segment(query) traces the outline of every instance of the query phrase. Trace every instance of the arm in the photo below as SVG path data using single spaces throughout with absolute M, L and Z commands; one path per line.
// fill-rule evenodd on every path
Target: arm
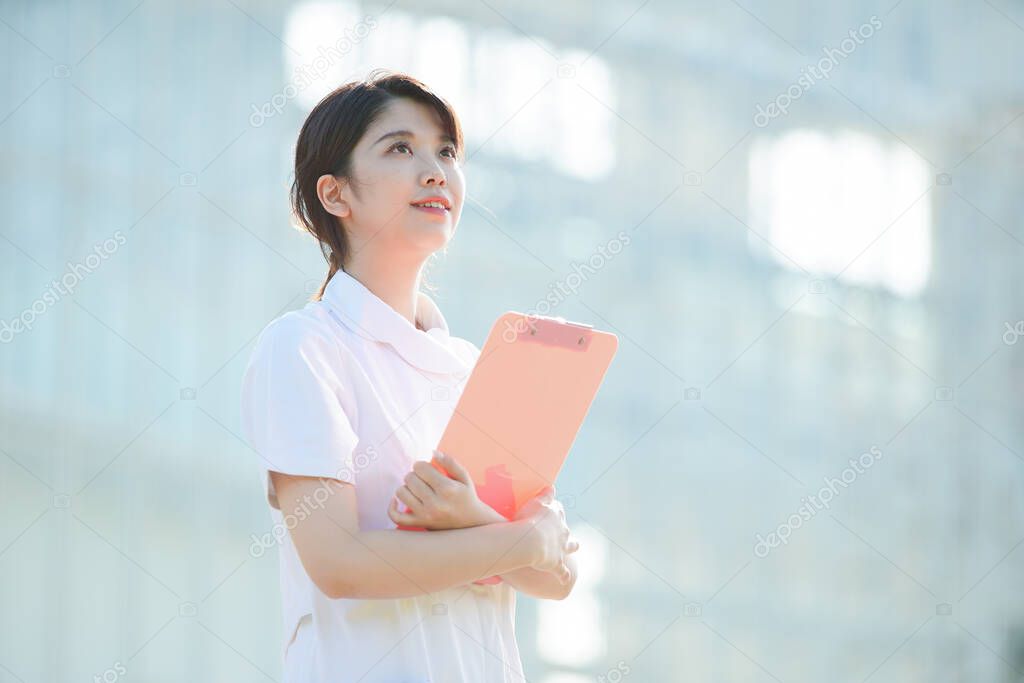
M 571 577 L 567 584 L 562 584 L 555 574 L 526 566 L 507 572 L 499 574 L 503 580 L 510 584 L 513 588 L 537 598 L 559 600 L 566 598 L 571 592 L 578 576 L 578 567 L 575 554 L 567 556 L 565 563 L 569 570 Z M 509 523 L 506 518 L 489 506 L 485 506 L 485 510 L 479 524 Z
M 322 506 L 314 509 L 290 531 L 303 566 L 317 587 L 330 598 L 396 598 L 416 596 L 466 584 L 491 575 L 509 572 L 539 561 L 537 529 L 531 520 L 431 532 L 388 530 L 359 531 L 355 487 L 337 480 L 295 476 L 271 472 L 281 510 L 299 509 L 304 500 L 321 499 L 314 493 L 326 485 L 330 493 Z
M 405 480 L 406 484 L 398 490 L 389 510 L 389 515 L 393 521 L 411 526 L 424 526 L 434 533 L 439 529 L 471 528 L 483 525 L 510 523 L 505 517 L 477 497 L 474 483 L 468 472 L 458 461 L 444 453 L 438 453 L 438 461 L 453 475 L 450 479 L 426 462 L 417 462 Z M 565 582 L 558 574 L 526 566 L 495 574 L 518 590 L 538 598 L 561 600 L 568 596 L 574 586 L 578 572 L 575 556 L 569 554 L 564 564 Z M 411 508 L 408 513 L 400 513 L 395 504 L 399 499 Z M 564 522 L 564 510 L 556 500 L 548 504 L 558 511 Z M 526 514 L 535 507 L 524 508 Z

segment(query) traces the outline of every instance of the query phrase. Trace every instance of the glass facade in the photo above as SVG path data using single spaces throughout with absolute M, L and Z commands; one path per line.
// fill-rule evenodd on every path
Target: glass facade
M 519 599 L 517 630 L 528 678 L 543 683 L 597 681 L 1016 681 L 1024 677 L 1024 433 L 1020 387 L 1024 369 L 1024 238 L 1021 160 L 1024 156 L 1024 6 L 1020 3 L 720 3 L 272 3 L 1 3 L 0 197 L 0 681 L 281 680 L 277 551 L 254 552 L 253 539 L 271 530 L 253 454 L 239 437 L 239 381 L 255 337 L 268 321 L 307 302 L 326 272 L 317 245 L 290 225 L 287 200 L 292 146 L 307 111 L 325 92 L 378 66 L 411 72 L 452 102 L 466 128 L 468 198 L 456 238 L 427 271 L 453 333 L 482 344 L 492 322 L 507 309 L 558 315 L 619 334 L 620 349 L 556 486 L 580 542 L 580 581 L 565 602 Z

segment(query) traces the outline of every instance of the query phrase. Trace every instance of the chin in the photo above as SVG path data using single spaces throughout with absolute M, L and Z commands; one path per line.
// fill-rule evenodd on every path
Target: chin
M 431 226 L 432 229 L 424 230 L 420 230 L 417 236 L 417 241 L 432 252 L 444 248 L 453 238 L 455 231 L 454 227 L 446 225 Z

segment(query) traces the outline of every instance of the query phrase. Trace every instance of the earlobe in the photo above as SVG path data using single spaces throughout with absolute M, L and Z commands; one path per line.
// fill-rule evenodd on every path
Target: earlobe
M 342 189 L 341 184 L 334 175 L 326 174 L 319 177 L 316 185 L 317 195 L 319 200 L 326 211 L 331 214 L 340 217 L 347 217 L 350 213 L 350 208 L 348 202 L 342 198 Z

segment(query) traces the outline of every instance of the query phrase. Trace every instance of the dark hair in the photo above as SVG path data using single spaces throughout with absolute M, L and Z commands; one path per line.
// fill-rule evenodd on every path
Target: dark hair
M 363 79 L 344 84 L 321 99 L 308 115 L 301 129 L 296 144 L 294 177 L 290 191 L 291 209 L 301 228 L 314 235 L 329 266 L 326 278 L 312 300 L 320 300 L 329 281 L 338 270 L 342 269 L 349 254 L 349 242 L 339 218 L 326 211 L 317 196 L 317 181 L 324 173 L 351 179 L 353 150 L 374 120 L 397 98 L 407 98 L 433 108 L 440 116 L 445 133 L 454 140 L 457 156 L 462 157 L 463 140 L 460 122 L 451 106 L 413 76 L 384 69 L 374 69 Z

